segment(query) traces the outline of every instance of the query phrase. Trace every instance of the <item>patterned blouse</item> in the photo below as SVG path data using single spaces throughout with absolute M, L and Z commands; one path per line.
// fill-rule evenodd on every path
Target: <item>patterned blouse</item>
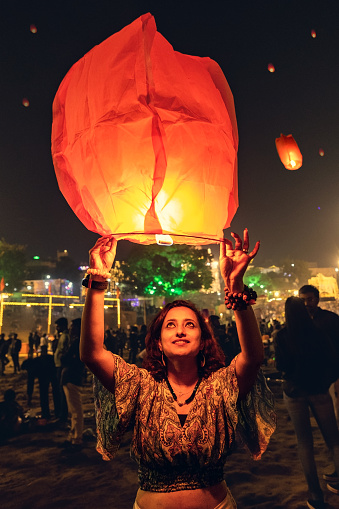
M 131 455 L 139 465 L 138 474 L 141 489 L 148 491 L 166 492 L 190 489 L 196 489 L 217 484 L 223 480 L 223 468 L 227 457 L 236 442 L 240 441 L 247 446 L 254 459 L 259 459 L 266 449 L 271 435 L 275 429 L 275 418 L 273 396 L 266 384 L 264 376 L 259 372 L 256 383 L 245 399 L 237 404 L 238 386 L 235 371 L 235 358 L 228 367 L 220 369 L 201 381 L 183 427 L 174 406 L 174 400 L 165 381 L 156 381 L 148 371 L 135 365 L 126 363 L 121 357 L 114 355 L 115 367 L 114 372 L 115 390 L 113 395 L 94 377 L 94 389 L 97 430 L 97 449 L 106 461 L 112 459 L 117 452 L 123 434 L 130 425 L 135 425 L 131 447 Z

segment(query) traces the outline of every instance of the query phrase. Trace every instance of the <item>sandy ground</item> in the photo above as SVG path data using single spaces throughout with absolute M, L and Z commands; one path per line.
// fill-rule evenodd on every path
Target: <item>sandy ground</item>
M 64 451 L 60 446 L 67 436 L 67 431 L 50 425 L 37 427 L 32 431 L 10 439 L 7 444 L 0 446 L 0 508 L 5 509 L 97 509 L 132 509 L 133 504 L 138 485 L 136 465 L 129 455 L 129 444 L 131 433 L 127 433 L 115 460 L 105 463 L 96 451 L 94 438 L 86 440 L 84 448 L 79 452 L 71 454 Z M 278 382 L 268 382 L 276 397 L 276 407 L 278 418 L 277 429 L 262 460 L 256 462 L 251 459 L 246 451 L 239 450 L 230 457 L 225 467 L 225 478 L 240 509 L 248 508 L 265 509 L 297 509 L 306 507 L 307 492 L 297 455 L 296 442 L 293 430 L 286 413 L 282 399 L 281 387 Z M 0 387 L 1 399 L 6 388 L 13 388 L 17 393 L 17 401 L 27 410 L 26 395 L 26 371 L 14 376 L 12 367 L 7 367 L 5 376 L 0 379 Z M 313 419 L 315 446 L 319 475 L 332 469 L 326 447 Z M 95 430 L 90 376 L 84 388 L 85 430 Z M 339 496 L 326 491 L 327 500 L 332 508 L 339 508 Z M 31 413 L 39 413 L 38 389 L 36 386 Z M 325 492 L 327 483 L 322 481 Z

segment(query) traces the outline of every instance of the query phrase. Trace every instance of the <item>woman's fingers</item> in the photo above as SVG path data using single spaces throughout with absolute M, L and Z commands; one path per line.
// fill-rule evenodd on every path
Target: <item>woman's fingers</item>
M 220 256 L 227 256 L 226 254 L 227 250 L 239 250 L 245 252 L 247 255 L 249 248 L 249 233 L 246 227 L 243 233 L 243 241 L 237 233 L 233 232 L 231 234 L 235 240 L 235 244 L 234 249 L 232 242 L 227 239 L 223 239 L 223 241 L 220 245 Z M 260 246 L 259 240 L 255 245 L 254 249 L 248 255 L 251 259 L 255 257 L 258 251 Z
M 229 249 L 233 249 L 233 245 L 231 241 L 225 238 L 221 243 L 220 241 L 220 258 L 222 258 L 226 257 L 226 250 Z
M 246 227 L 243 233 L 243 251 L 247 253 L 249 249 L 249 235 L 248 230 Z
M 257 241 L 253 250 L 248 255 L 250 259 L 253 259 L 256 255 L 257 254 L 260 247 L 260 241 Z
M 242 241 L 240 236 L 236 233 L 232 232 L 231 234 L 232 236 L 235 240 L 235 248 L 233 249 L 240 250 L 242 249 Z
M 100 258 L 104 255 L 111 252 L 113 257 L 115 256 L 116 246 L 117 248 L 117 240 L 112 236 L 114 235 L 105 235 L 107 236 L 100 237 L 96 242 L 94 246 L 89 252 L 91 258 L 95 257 L 99 257 Z

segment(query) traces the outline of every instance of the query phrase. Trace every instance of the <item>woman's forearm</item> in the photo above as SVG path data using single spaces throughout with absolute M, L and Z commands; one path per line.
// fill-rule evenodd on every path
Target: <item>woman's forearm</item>
M 114 364 L 113 355 L 104 348 L 104 291 L 100 291 L 93 289 L 88 289 L 82 319 L 80 346 L 80 355 L 81 359 L 91 371 L 102 383 L 109 391 L 114 392 Z
M 259 329 L 257 321 L 252 306 L 248 306 L 245 310 L 239 311 L 234 311 L 240 346 L 241 346 L 242 355 L 247 363 L 262 364 L 264 357 L 264 353 L 261 335 Z
M 85 303 L 83 311 L 81 328 L 80 351 L 81 360 L 87 364 L 92 362 L 98 356 L 100 357 L 102 354 L 104 338 L 104 291 L 89 289 L 87 291 Z
M 239 311 L 234 311 L 240 346 L 241 346 L 241 351 L 236 360 L 236 370 L 239 388 L 239 399 L 243 398 L 250 390 L 256 378 L 259 369 L 264 359 L 264 353 L 261 335 L 259 329 L 255 315 L 251 306 L 248 306 L 245 310 Z

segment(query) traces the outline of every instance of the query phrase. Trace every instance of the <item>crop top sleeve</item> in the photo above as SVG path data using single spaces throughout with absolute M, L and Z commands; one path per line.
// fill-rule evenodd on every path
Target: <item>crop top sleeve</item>
M 148 371 L 126 362 L 118 356 L 114 355 L 115 368 L 114 372 L 115 392 L 111 394 L 94 376 L 94 389 L 97 430 L 97 449 L 105 460 L 112 459 L 116 453 L 123 434 L 132 423 L 134 428 L 131 446 L 131 454 L 138 463 L 140 485 L 142 489 L 153 491 L 170 491 L 184 489 L 193 489 L 215 484 L 223 480 L 223 467 L 227 457 L 235 442 L 240 440 L 249 450 L 254 459 L 259 459 L 267 447 L 269 439 L 275 428 L 275 416 L 272 392 L 268 389 L 263 375 L 259 373 L 255 384 L 245 399 L 238 403 L 238 387 L 235 369 L 235 358 L 228 367 L 219 369 L 201 382 L 183 427 L 175 409 L 173 397 L 164 381 L 156 381 Z

